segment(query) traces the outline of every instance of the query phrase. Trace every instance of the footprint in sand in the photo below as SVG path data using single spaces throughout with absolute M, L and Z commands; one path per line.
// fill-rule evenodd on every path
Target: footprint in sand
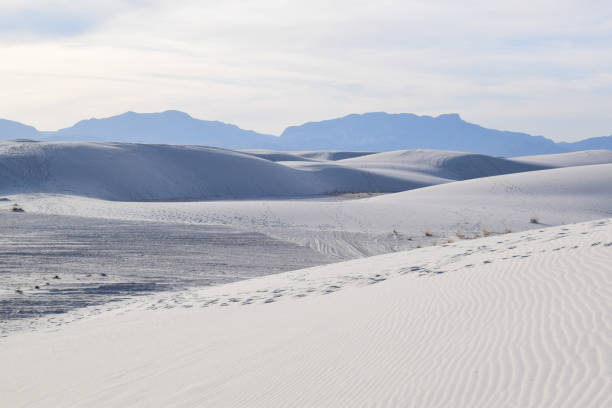
M 373 284 L 381 282 L 386 280 L 387 278 L 379 274 L 378 274 L 373 277 L 370 277 L 369 280 L 369 284 Z
M 330 285 L 325 289 L 324 294 L 327 294 L 332 293 L 340 289 L 341 287 L 334 285 Z

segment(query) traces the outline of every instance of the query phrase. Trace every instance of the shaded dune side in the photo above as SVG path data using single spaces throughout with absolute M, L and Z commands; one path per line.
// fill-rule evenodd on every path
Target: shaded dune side
M 519 157 L 509 159 L 515 162 L 520 163 L 530 164 L 553 167 L 564 167 L 612 163 L 612 150 L 589 150 L 583 151 L 567 153 Z
M 337 163 L 342 165 L 379 172 L 391 171 L 398 172 L 418 172 L 450 180 L 462 180 L 506 174 L 546 169 L 551 167 L 537 164 L 525 163 L 479 154 L 448 151 L 428 150 L 401 150 L 389 152 L 379 153 L 361 157 L 342 160 Z
M 325 161 L 336 161 L 350 158 L 366 156 L 377 152 L 351 151 L 332 151 L 323 150 L 319 151 L 296 151 L 290 152 L 297 156 L 305 159 L 309 159 Z
M 196 146 L 180 146 L 116 143 L 63 143 L 5 142 L 0 144 L 0 193 L 57 193 L 78 195 L 113 200 L 133 201 L 138 200 L 232 199 L 240 198 L 285 197 L 326 194 L 337 192 L 395 192 L 423 186 L 422 183 L 382 174 L 374 174 L 358 169 L 324 169 L 320 171 L 302 171 L 249 155 L 229 150 Z

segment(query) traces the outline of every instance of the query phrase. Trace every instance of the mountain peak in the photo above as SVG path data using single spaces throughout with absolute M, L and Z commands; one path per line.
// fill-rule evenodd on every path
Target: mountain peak
M 182 111 L 176 110 L 167 110 L 158 114 L 158 115 L 168 117 L 174 118 L 191 119 L 195 119 L 187 113 Z
M 34 138 L 38 137 L 38 130 L 31 126 L 27 125 L 14 121 L 4 119 L 0 119 L 0 139 L 8 140 L 13 139 L 27 139 Z
M 266 149 L 285 150 L 384 151 L 414 149 L 452 150 L 508 157 L 517 156 L 612 148 L 612 137 L 593 138 L 573 143 L 556 143 L 542 136 L 534 136 L 524 133 L 489 129 L 463 120 L 458 113 L 449 113 L 432 116 L 401 113 L 371 112 L 347 115 L 342 117 L 288 127 L 279 137 L 242 129 L 237 126 L 217 121 L 200 120 L 178 110 L 167 110 L 162 112 L 142 113 L 130 111 L 111 117 L 83 120 L 71 127 L 52 132 L 39 132 L 35 128 L 6 120 L 0 120 L 0 140 L 29 139 L 64 141 L 106 141 L 214 146 L 232 149 Z
M 450 120 L 459 121 L 463 121 L 458 113 L 449 113 L 447 114 L 441 114 L 436 117 L 437 119 Z

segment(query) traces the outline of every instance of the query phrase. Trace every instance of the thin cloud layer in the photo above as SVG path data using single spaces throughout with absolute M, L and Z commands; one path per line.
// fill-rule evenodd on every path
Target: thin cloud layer
M 42 39 L 47 36 L 75 36 L 86 32 L 103 23 L 110 18 L 132 8 L 146 5 L 144 1 L 112 0 L 102 2 L 87 0 L 83 0 L 78 2 L 62 0 L 43 1 L 39 0 L 22 0 L 18 2 L 8 1 L 0 3 L 0 37 L 6 42 L 19 42 L 24 39 L 31 41 L 37 38 Z
M 0 5 L 0 46 L 7 62 L 0 67 L 0 84 L 10 99 L 0 102 L 0 115 L 48 129 L 63 127 L 85 117 L 110 115 L 129 110 L 144 111 L 180 109 L 205 119 L 217 119 L 277 135 L 285 126 L 357 112 L 376 111 L 431 113 L 460 112 L 465 119 L 488 126 L 540 134 L 562 141 L 612 133 L 612 74 L 612 8 L 606 1 L 521 1 L 500 5 L 477 1 L 380 1 L 299 2 L 275 0 L 214 2 L 204 1 L 139 1 L 81 2 L 29 0 L 16 6 Z

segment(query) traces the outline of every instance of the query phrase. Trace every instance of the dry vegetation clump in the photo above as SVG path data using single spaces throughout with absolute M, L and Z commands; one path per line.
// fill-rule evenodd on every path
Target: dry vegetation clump
M 539 219 L 536 217 L 531 217 L 530 219 L 530 223 L 537 224 L 539 223 Z
M 428 237 L 433 237 L 433 233 L 432 233 L 428 230 L 427 229 L 424 233 L 425 236 Z
M 461 239 L 465 239 L 465 235 L 459 231 L 458 230 L 456 234 L 457 238 Z
M 505 234 L 511 233 L 513 231 L 510 229 L 506 228 L 504 231 Z
M 23 208 L 19 206 L 19 205 L 15 203 L 11 208 L 11 211 L 14 212 L 24 212 Z
M 487 237 L 491 234 L 488 230 L 484 229 L 482 229 L 482 235 L 483 237 Z

